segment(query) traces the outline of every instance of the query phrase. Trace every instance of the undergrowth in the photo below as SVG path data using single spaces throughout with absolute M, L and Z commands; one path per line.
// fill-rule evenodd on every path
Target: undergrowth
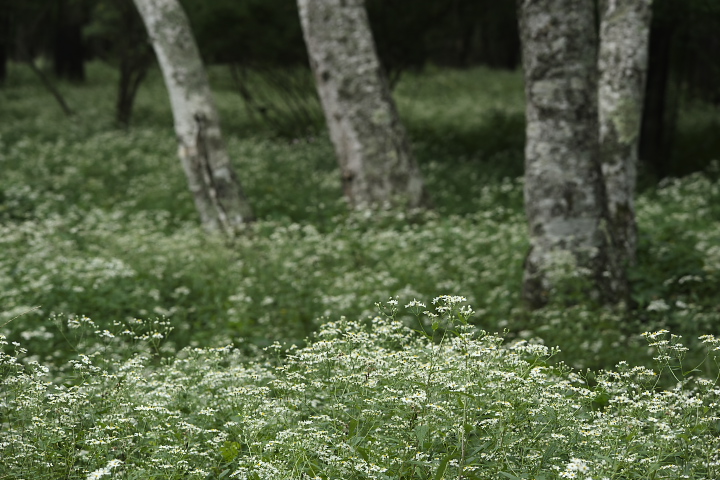
M 57 370 L 20 359 L 25 350 L 0 338 L 5 353 L 0 353 L 0 413 L 3 417 L 1 478 L 120 478 L 357 479 L 526 478 L 637 479 L 716 478 L 720 473 L 717 380 L 683 375 L 681 365 L 687 348 L 665 330 L 645 334 L 659 364 L 656 370 L 620 362 L 615 369 L 592 373 L 549 362 L 558 352 L 532 340 L 508 341 L 472 326 L 472 311 L 463 297 L 446 295 L 435 298 L 429 307 L 415 299 L 402 308 L 395 299 L 378 306 L 384 314 L 354 322 L 344 317 L 324 324 L 306 347 L 273 344 L 249 357 L 234 348 L 186 348 L 172 356 L 157 360 L 168 325 L 153 325 L 141 335 L 132 330 L 138 322 L 115 326 L 116 333 L 101 329 L 88 317 L 69 321 L 69 329 L 94 331 L 97 343 Z M 709 362 L 717 361 L 718 338 L 703 336 L 704 355 Z M 670 390 L 656 390 L 661 375 L 669 375 L 676 385 Z M 133 348 L 117 338 L 132 338 Z M 415 321 L 400 321 L 406 315 Z
M 397 88 L 398 103 L 436 208 L 428 212 L 348 212 L 330 142 L 322 130 L 297 138 L 283 137 L 252 122 L 234 91 L 217 90 L 229 152 L 259 220 L 235 241 L 203 234 L 177 158 L 169 108 L 157 71 L 139 93 L 135 127 L 122 131 L 112 126 L 112 71 L 93 63 L 86 86 L 59 85 L 79 115 L 65 120 L 27 71 L 14 65 L 0 94 L 0 327 L 4 339 L 0 417 L 1 478 L 180 478 L 450 478 L 713 478 L 717 477 L 715 336 L 720 324 L 720 186 L 717 169 L 665 181 L 642 192 L 637 199 L 639 242 L 638 263 L 631 271 L 634 303 L 616 311 L 564 299 L 535 312 L 524 311 L 519 302 L 522 264 L 528 247 L 522 210 L 522 97 L 518 74 L 474 70 L 407 75 Z M 440 297 L 441 312 L 420 306 L 416 298 L 433 298 L 439 291 L 460 294 L 477 310 L 472 317 L 451 297 Z M 388 298 L 384 315 L 377 316 L 375 301 Z M 568 268 L 566 284 L 581 280 Z

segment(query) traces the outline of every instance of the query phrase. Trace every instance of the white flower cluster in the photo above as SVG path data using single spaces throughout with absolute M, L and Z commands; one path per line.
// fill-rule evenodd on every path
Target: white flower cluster
M 114 459 L 110 460 L 106 466 L 96 470 L 89 474 L 86 478 L 86 480 L 97 480 L 103 477 L 108 476 L 112 473 L 112 470 L 124 463 L 120 460 Z
M 277 342 L 265 350 L 267 356 L 251 360 L 232 348 L 188 348 L 160 366 L 152 355 L 135 355 L 124 361 L 82 354 L 74 361 L 76 385 L 47 382 L 52 372 L 8 354 L 0 354 L 0 369 L 6 373 L 0 393 L 0 411 L 6 420 L 0 440 L 3 457 L 0 476 L 28 478 L 28 472 L 60 472 L 65 466 L 58 460 L 53 467 L 45 460 L 56 453 L 54 445 L 76 442 L 80 449 L 73 461 L 87 479 L 128 476 L 163 478 L 226 476 L 239 479 L 332 478 L 354 479 L 421 478 L 441 472 L 447 477 L 502 478 L 504 473 L 530 478 L 549 468 L 560 478 L 595 479 L 611 478 L 644 479 L 652 467 L 659 478 L 720 478 L 720 440 L 715 429 L 720 413 L 720 391 L 713 380 L 697 381 L 697 388 L 658 389 L 654 371 L 620 362 L 614 371 L 598 372 L 589 384 L 582 375 L 548 360 L 558 351 L 533 341 L 518 340 L 506 345 L 501 337 L 460 329 L 447 332 L 443 341 L 417 334 L 391 315 L 363 323 L 342 319 L 327 323 L 305 347 L 284 347 Z M 452 307 L 442 315 L 462 315 L 464 296 L 439 296 L 433 305 Z M 679 337 L 662 330 L 645 334 L 659 349 L 678 344 Z M 665 459 L 682 452 L 682 470 Z M 720 342 L 713 335 L 700 337 L 712 349 Z M 124 459 L 96 466 L 121 451 Z M 426 308 L 423 303 L 413 299 L 408 308 Z M 97 330 L 99 339 L 117 342 Z

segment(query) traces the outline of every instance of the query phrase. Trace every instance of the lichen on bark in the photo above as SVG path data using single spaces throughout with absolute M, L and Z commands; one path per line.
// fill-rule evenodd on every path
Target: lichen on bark
M 417 164 L 410 150 L 408 139 L 400 120 L 385 77 L 377 56 L 363 0 L 298 0 L 300 16 L 311 65 L 330 134 L 340 166 L 345 194 L 352 207 L 361 208 L 389 205 L 413 208 L 428 205 L 428 196 Z
M 602 0 L 599 5 L 600 17 L 600 45 L 598 61 L 599 83 L 600 156 L 607 193 L 610 226 L 617 244 L 621 264 L 634 264 L 636 260 L 637 234 L 634 207 L 634 200 L 637 172 L 639 133 L 647 64 L 649 30 L 651 15 L 651 0 Z
M 593 0 L 518 0 L 526 94 L 525 205 L 529 228 L 530 248 L 525 264 L 523 298 L 530 307 L 538 307 L 547 303 L 557 292 L 558 285 L 552 274 L 556 267 L 558 258 L 573 258 L 575 271 L 586 279 L 585 293 L 599 302 L 613 301 L 618 293 L 620 273 L 612 249 L 612 232 L 608 231 L 605 193 L 598 153 L 597 80 L 596 68 L 597 56 Z
M 213 99 L 206 73 L 186 15 L 177 0 L 133 0 L 144 22 L 160 65 L 171 102 L 175 128 L 179 144 L 178 153 L 203 226 L 208 231 L 221 231 L 232 236 L 242 225 L 253 219 L 252 211 L 234 172 L 222 138 L 218 114 Z

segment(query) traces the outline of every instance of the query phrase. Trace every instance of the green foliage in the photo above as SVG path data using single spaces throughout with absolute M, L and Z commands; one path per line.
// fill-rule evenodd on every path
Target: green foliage
M 249 117 L 283 138 L 299 138 L 317 135 L 325 124 L 323 113 L 316 92 L 313 76 L 308 68 L 262 68 L 258 67 L 248 68 L 236 64 L 229 66 L 233 82 L 233 87 L 243 99 Z
M 379 307 L 388 313 L 361 321 L 339 320 L 325 324 L 305 348 L 285 347 L 276 342 L 250 359 L 232 348 L 187 348 L 158 365 L 153 359 L 164 334 L 156 329 L 138 335 L 129 324 L 118 334 L 100 330 L 85 317 L 69 322 L 70 329 L 95 331 L 96 347 L 80 352 L 63 370 L 49 369 L 33 361 L 21 362 L 25 350 L 0 338 L 0 413 L 3 419 L 1 476 L 80 479 L 117 478 L 361 479 L 614 478 L 716 478 L 718 474 L 718 390 L 716 382 L 682 374 L 678 367 L 687 349 L 665 330 L 644 335 L 657 352 L 658 371 L 620 363 L 615 370 L 585 376 L 563 365 L 548 363 L 558 351 L 529 341 L 509 342 L 471 326 L 472 311 L 461 296 L 440 296 L 430 308 L 415 299 L 402 309 L 394 299 Z M 673 390 L 657 391 L 658 376 L 668 373 L 681 380 Z M 706 355 L 716 362 L 719 339 L 705 335 Z M 415 332 L 396 317 L 409 315 L 420 328 Z M 422 327 L 424 317 L 434 322 L 432 330 Z M 118 336 L 135 339 L 131 349 Z
M 166 316 L 175 328 L 172 342 L 178 347 L 244 338 L 262 343 L 276 337 L 295 342 L 338 312 L 358 318 L 372 313 L 368 308 L 376 299 L 399 295 L 403 301 L 447 291 L 465 295 L 481 313 L 477 320 L 489 331 L 511 328 L 510 337 L 542 336 L 548 343 L 564 345 L 563 359 L 578 367 L 606 367 L 624 359 L 643 363 L 650 359 L 639 346 L 638 332 L 648 328 L 668 328 L 689 338 L 716 330 L 715 293 L 720 285 L 718 183 L 704 174 L 667 182 L 639 197 L 640 261 L 632 273 L 636 311 L 598 312 L 576 297 L 572 309 L 559 304 L 529 315 L 519 307 L 518 295 L 526 243 L 520 181 L 512 179 L 522 172 L 522 93 L 519 75 L 483 69 L 404 76 L 395 93 L 436 206 L 435 212 L 405 215 L 390 211 L 349 213 L 344 203 L 332 147 L 325 136 L 278 140 L 252 120 L 236 95 L 226 69 L 211 69 L 232 160 L 261 221 L 228 248 L 222 239 L 208 237 L 201 232 L 175 151 L 169 108 L 157 71 L 139 93 L 140 127 L 126 132 L 111 129 L 112 102 L 107 100 L 112 71 L 93 63 L 85 88 L 63 87 L 82 115 L 68 122 L 38 94 L 39 86 L 20 68 L 11 69 L 0 135 L 0 247 L 0 295 L 6 320 L 36 304 L 42 309 L 10 323 L 4 330 L 12 339 L 25 338 L 36 356 L 56 360 L 66 355 L 66 342 L 47 318 L 51 313 L 87 315 L 107 329 L 116 321 Z M 582 280 L 560 267 L 571 292 Z
M 715 168 L 715 176 L 719 173 L 717 166 L 713 167 L 713 162 L 717 162 L 720 157 L 720 138 L 715 134 L 720 128 L 720 114 L 716 101 L 715 105 L 696 101 L 688 102 L 687 107 L 678 113 L 677 125 L 672 150 L 673 156 L 670 168 L 674 176 L 684 176 L 696 172 Z
M 517 178 L 523 174 L 524 114 L 524 101 L 522 79 L 518 72 L 501 72 L 478 68 L 467 72 L 429 69 L 421 74 L 407 74 L 395 90 L 396 100 L 406 126 L 414 142 L 416 156 L 429 169 L 440 168 L 443 172 L 436 178 L 442 183 L 434 186 L 433 195 L 440 207 L 450 204 L 452 213 L 473 213 L 472 206 L 468 201 L 473 194 L 465 188 L 478 183 L 496 182 L 505 178 Z
M 632 272 L 634 304 L 621 311 L 599 310 L 577 297 L 528 314 L 519 305 L 522 264 L 527 247 L 522 201 L 522 92 L 519 74 L 482 69 L 405 75 L 395 94 L 436 209 L 430 212 L 347 211 L 332 148 L 325 135 L 283 139 L 248 115 L 224 68 L 210 70 L 230 155 L 260 220 L 234 241 L 206 235 L 200 228 L 176 153 L 169 106 L 158 72 L 152 72 L 138 94 L 137 126 L 127 132 L 112 128 L 114 72 L 92 63 L 84 87 L 59 84 L 80 115 L 66 121 L 27 71 L 13 64 L 0 103 L 0 331 L 17 349 L 8 346 L 0 359 L 1 477 L 76 478 L 177 478 L 188 476 L 254 478 L 450 478 L 462 474 L 468 478 L 567 478 L 587 472 L 595 478 L 667 478 L 716 476 L 715 384 L 685 381 L 685 372 L 716 378 L 717 365 L 704 359 L 720 325 L 717 297 L 720 286 L 720 185 L 716 169 L 664 182 L 638 196 L 639 262 Z M 440 291 L 464 296 L 478 311 L 471 320 L 451 296 L 441 298 L 448 310 L 428 310 L 412 299 L 433 297 Z M 572 296 L 583 279 L 559 260 L 557 272 Z M 682 337 L 688 350 L 657 332 L 649 349 L 641 332 L 666 330 Z M 614 372 L 582 374 L 567 368 L 610 368 L 625 360 Z M 393 298 L 381 307 L 391 318 L 375 317 L 374 301 Z M 645 370 L 657 356 L 663 375 Z M 303 349 L 304 337 L 321 329 L 318 337 Z M 562 353 L 545 349 L 541 342 L 564 347 Z M 328 323 L 342 315 L 359 321 Z M 505 337 L 477 333 L 472 325 Z M 275 347 L 275 340 L 297 347 Z

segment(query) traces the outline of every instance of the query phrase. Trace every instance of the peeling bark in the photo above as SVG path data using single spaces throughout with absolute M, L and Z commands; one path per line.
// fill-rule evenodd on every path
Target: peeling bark
M 418 166 L 411 152 L 405 131 L 401 123 L 387 82 L 378 59 L 363 0 L 298 0 L 301 21 L 312 68 L 331 137 L 342 173 L 342 179 L 346 197 L 354 208 L 378 207 L 387 204 L 412 208 L 428 204 L 428 198 Z
M 635 215 L 634 200 L 637 172 L 639 136 L 648 57 L 648 42 L 652 0 L 601 0 L 600 5 L 600 46 L 598 63 L 599 77 L 598 103 L 599 111 L 600 155 L 607 195 L 610 228 L 616 241 L 621 264 L 633 265 L 636 260 L 637 230 Z
M 207 231 L 222 231 L 231 236 L 239 227 L 254 217 L 233 169 L 221 136 L 218 114 L 214 104 L 205 70 L 186 15 L 177 0 L 134 0 L 149 34 L 164 77 L 170 98 L 179 145 L 179 156 L 204 227 Z
M 529 226 L 530 248 L 525 264 L 523 298 L 530 307 L 537 308 L 547 303 L 557 286 L 553 271 L 558 270 L 558 262 L 565 263 L 570 259 L 575 271 L 587 278 L 586 294 L 599 302 L 613 302 L 618 294 L 620 273 L 612 249 L 611 233 L 608 228 L 605 193 L 598 153 L 597 66 L 597 46 L 593 0 L 518 0 L 526 94 L 525 207 Z

